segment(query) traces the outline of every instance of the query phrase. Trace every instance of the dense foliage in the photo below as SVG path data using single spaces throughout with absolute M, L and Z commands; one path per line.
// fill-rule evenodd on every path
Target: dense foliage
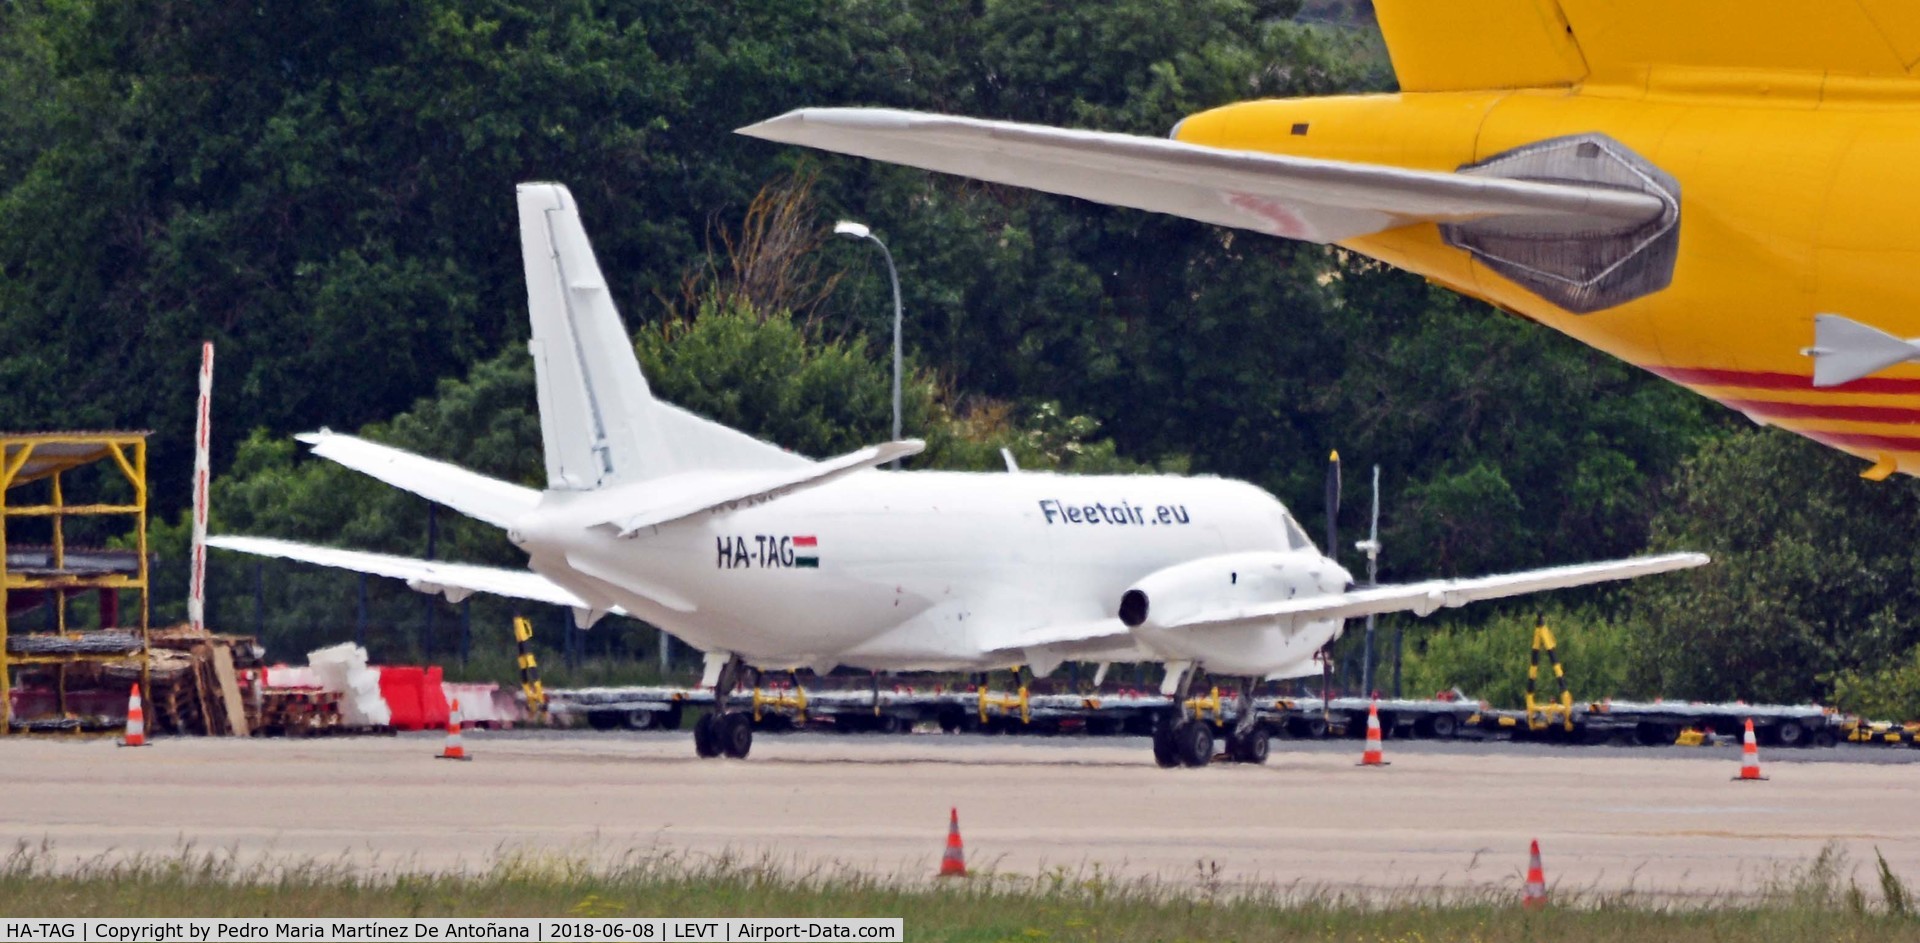
M 1713 554 L 1717 564 L 1669 581 L 1651 581 L 1635 588 L 1637 606 L 1656 635 L 1637 664 L 1644 685 L 1703 696 L 1787 700 L 1824 695 L 1838 675 L 1853 707 L 1876 698 L 1862 679 L 1881 674 L 1884 689 L 1920 652 L 1920 565 L 1912 524 L 1920 517 L 1920 485 L 1907 478 L 1875 483 L 1858 478 L 1856 461 L 1784 432 L 1755 430 L 1708 444 L 1685 464 L 1653 524 L 1658 546 L 1695 548 Z M 1911 699 L 1896 716 L 1920 713 L 1920 699 Z M 1907 699 L 1920 694 L 1911 677 L 1904 681 Z
M 765 144 L 730 131 L 804 104 L 880 104 L 1157 134 L 1191 111 L 1250 97 L 1385 88 L 1377 38 L 1318 4 L 1309 23 L 1292 0 L 1127 0 L 1080 6 L 1025 0 L 785 0 L 751 4 L 392 2 L 274 4 L 20 0 L 0 6 L 0 412 L 7 427 L 152 427 L 157 505 L 175 522 L 184 503 L 196 341 L 219 343 L 216 517 L 222 528 L 419 554 L 429 525 L 425 504 L 340 470 L 299 460 L 288 436 L 324 423 L 532 484 L 538 464 L 512 195 L 517 180 L 560 179 L 572 187 L 656 389 L 666 398 L 809 454 L 841 452 L 886 434 L 887 274 L 872 246 L 823 238 L 835 217 L 872 223 L 900 263 L 911 362 L 907 428 L 935 443 L 917 467 L 993 468 L 1003 444 L 1032 464 L 1098 469 L 1170 468 L 1245 477 L 1276 491 L 1319 531 L 1321 464 L 1334 447 L 1348 459 L 1346 534 L 1359 530 L 1366 465 L 1384 467 L 1384 579 L 1484 571 L 1637 552 L 1659 508 L 1658 542 L 1722 551 L 1730 562 L 1677 588 L 1598 600 L 1605 617 L 1674 641 L 1630 646 L 1634 683 L 1672 693 L 1814 696 L 1912 650 L 1907 486 L 1854 485 L 1839 459 L 1769 437 L 1733 436 L 1721 411 L 1571 341 L 1341 252 Z M 288 647 L 341 637 L 361 606 L 353 578 L 220 563 L 217 611 L 244 623 L 254 596 Z M 367 600 L 375 645 L 419 649 L 424 603 L 376 580 Z M 435 549 L 443 557 L 514 563 L 497 534 L 440 514 Z M 743 264 L 771 219 L 793 238 L 775 264 Z M 598 644 L 616 652 L 650 645 L 609 631 Z M 1735 651 L 1749 627 L 1765 627 L 1767 647 Z M 771 216 L 749 214 L 767 184 L 776 184 Z M 471 617 L 497 635 L 502 609 Z M 178 547 L 178 524 L 160 527 L 163 548 Z

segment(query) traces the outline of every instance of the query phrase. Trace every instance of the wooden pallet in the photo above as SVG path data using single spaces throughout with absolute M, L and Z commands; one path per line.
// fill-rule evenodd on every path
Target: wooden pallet
M 147 709 L 154 733 L 199 734 L 205 732 L 205 723 L 193 672 L 182 672 L 162 683 L 157 678 L 145 698 Z
M 268 725 L 255 728 L 255 736 L 267 737 L 309 738 L 316 737 L 377 736 L 397 736 L 397 730 L 390 726 L 332 724 L 321 726 L 290 726 Z
M 344 727 L 339 706 L 341 696 L 337 693 L 305 688 L 262 688 L 258 698 L 260 704 L 258 729 L 266 736 L 310 736 L 331 734 Z

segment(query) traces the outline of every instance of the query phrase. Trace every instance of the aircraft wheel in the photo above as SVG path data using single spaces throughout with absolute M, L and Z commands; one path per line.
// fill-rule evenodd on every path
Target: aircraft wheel
M 1158 766 L 1162 768 L 1170 768 L 1180 765 L 1180 760 L 1174 745 L 1173 728 L 1163 726 L 1155 729 L 1152 734 L 1153 755 Z
M 1199 721 L 1186 721 L 1175 727 L 1172 736 L 1175 753 L 1182 765 L 1190 767 L 1204 767 L 1211 762 L 1214 746 L 1213 730 L 1206 724 Z
M 717 717 L 711 713 L 701 715 L 695 722 L 693 730 L 696 753 L 700 758 L 712 758 L 721 754 L 719 739 L 715 732 Z
M 1258 725 L 1241 737 L 1230 738 L 1229 753 L 1236 762 L 1251 764 L 1264 764 L 1268 759 L 1270 748 L 1270 734 L 1264 726 Z
M 753 727 L 750 715 L 743 712 L 734 712 L 719 716 L 713 725 L 713 730 L 720 749 L 727 757 L 744 759 L 751 750 L 753 735 Z

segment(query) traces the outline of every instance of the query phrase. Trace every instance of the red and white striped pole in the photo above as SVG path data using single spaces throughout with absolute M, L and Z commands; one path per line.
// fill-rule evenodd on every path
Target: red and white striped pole
M 204 599 L 208 501 L 210 416 L 210 398 L 212 382 L 214 349 L 211 341 L 203 343 L 203 360 L 199 376 L 199 389 L 194 476 L 191 585 L 188 606 L 189 621 L 195 629 L 204 629 Z

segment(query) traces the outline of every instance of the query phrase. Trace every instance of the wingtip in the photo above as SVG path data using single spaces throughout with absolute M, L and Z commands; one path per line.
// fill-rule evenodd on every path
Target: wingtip
M 876 131 L 894 131 L 918 127 L 936 127 L 945 122 L 970 122 L 974 120 L 898 109 L 875 107 L 805 107 L 792 110 L 781 115 L 736 129 L 735 133 L 766 140 L 785 143 L 812 144 L 810 131 L 853 133 Z
M 765 140 L 776 141 L 783 141 L 787 139 L 783 131 L 804 123 L 806 114 L 809 109 L 802 108 L 792 110 L 783 114 L 735 129 L 734 133 Z
M 925 450 L 926 444 L 925 440 L 909 438 L 884 442 L 871 447 L 871 452 L 880 463 L 917 454 Z

